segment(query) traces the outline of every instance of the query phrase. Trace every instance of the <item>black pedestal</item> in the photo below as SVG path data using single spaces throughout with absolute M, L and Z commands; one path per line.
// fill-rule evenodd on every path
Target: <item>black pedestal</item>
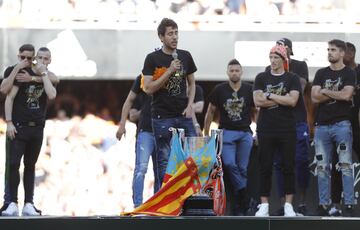
M 184 202 L 182 216 L 216 216 L 216 215 L 213 210 L 213 199 L 206 195 L 195 195 L 190 197 Z

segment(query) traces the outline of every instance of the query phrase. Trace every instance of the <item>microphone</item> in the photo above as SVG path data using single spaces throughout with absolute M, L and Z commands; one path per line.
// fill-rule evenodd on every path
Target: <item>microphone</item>
M 178 55 L 176 51 L 176 48 L 172 54 L 173 59 L 176 60 L 178 59 Z M 180 75 L 179 70 L 176 70 L 174 76 L 179 77 Z
M 174 60 L 177 59 L 178 59 L 178 55 L 175 49 L 174 52 L 173 51 L 172 56 Z

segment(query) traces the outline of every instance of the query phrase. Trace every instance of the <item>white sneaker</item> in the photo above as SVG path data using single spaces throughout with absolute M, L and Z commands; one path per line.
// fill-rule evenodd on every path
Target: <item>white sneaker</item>
M 22 210 L 22 216 L 40 216 L 41 214 L 41 212 L 35 208 L 35 206 L 31 203 L 25 203 L 25 204 Z
M 19 216 L 19 211 L 17 203 L 13 202 L 11 202 L 6 209 L 7 210 L 5 210 L 1 213 L 3 217 L 4 216 Z
M 255 216 L 260 217 L 268 217 L 269 215 L 269 203 L 263 203 L 259 205 L 258 206 L 258 210 L 255 214 Z
M 296 213 L 294 211 L 292 204 L 291 204 L 287 202 L 284 205 L 284 216 L 287 217 L 295 217 L 296 215 Z

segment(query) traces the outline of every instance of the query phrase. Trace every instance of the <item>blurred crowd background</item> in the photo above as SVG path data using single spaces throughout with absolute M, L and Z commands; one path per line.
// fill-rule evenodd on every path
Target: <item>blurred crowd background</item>
M 335 20 L 339 17 L 353 17 L 358 15 L 359 11 L 359 4 L 357 0 L 254 0 L 50 0 L 0 0 L 0 17 L 6 18 L 6 23 L 11 26 L 33 21 L 116 21 L 124 20 L 124 16 L 137 16 L 133 20 L 138 20 L 142 17 L 169 14 L 174 14 L 192 17 L 200 15 L 210 16 L 219 15 L 232 15 L 255 16 L 266 18 L 272 17 L 278 15 L 301 17 L 315 17 L 320 20 L 319 16 L 328 17 Z
M 133 80 L 93 80 L 87 81 L 64 79 L 57 88 L 58 96 L 49 106 L 44 140 L 36 171 L 35 205 L 46 215 L 86 216 L 93 215 L 117 215 L 123 211 L 131 211 L 133 207 L 131 190 L 135 156 L 134 154 L 136 125 L 128 121 L 126 137 L 119 141 L 115 139 L 117 124 L 120 118 L 122 105 L 131 86 Z M 39 27 L 56 28 L 59 23 L 78 23 L 83 27 L 97 28 L 109 25 L 116 27 L 122 25 L 132 28 L 136 25 L 146 25 L 146 30 L 155 30 L 157 21 L 164 16 L 176 18 L 178 24 L 189 23 L 193 25 L 212 22 L 216 25 L 223 25 L 236 18 L 254 23 L 265 23 L 279 16 L 277 23 L 288 23 L 299 22 L 306 23 L 329 22 L 334 23 L 345 22 L 360 23 L 360 2 L 355 0 L 160 0 L 0 0 L 0 28 L 35 28 Z M 4 189 L 5 139 L 6 124 L 3 119 L 4 115 L 3 110 L 4 96 L 0 95 L 0 195 Z M 152 195 L 153 174 L 150 162 L 145 182 L 144 196 L 145 200 Z M 203 81 L 198 83 L 203 87 L 206 100 L 211 88 L 219 82 L 213 81 Z M 8 44 L 0 38 L 4 47 L 13 46 L 18 47 L 22 44 Z M 23 189 L 19 189 L 20 207 L 22 206 Z M 206 102 L 204 111 L 208 108 Z M 10 56 L 16 54 L 4 54 Z

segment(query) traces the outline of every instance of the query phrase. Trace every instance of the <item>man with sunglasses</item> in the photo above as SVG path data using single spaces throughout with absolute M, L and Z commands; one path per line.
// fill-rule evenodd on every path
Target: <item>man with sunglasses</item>
M 35 50 L 33 45 L 29 44 L 23 44 L 19 49 L 19 54 L 17 55 L 18 59 L 18 63 L 13 66 L 8 68 L 9 73 L 8 77 L 3 79 L 0 86 L 0 92 L 4 94 L 8 94 L 13 86 L 15 80 L 18 82 L 35 82 L 42 83 L 42 77 L 40 76 L 30 74 L 28 68 L 32 66 L 34 60 L 41 59 L 48 59 L 46 61 L 51 61 L 51 57 L 42 56 L 35 58 Z M 59 80 L 57 76 L 52 72 L 48 71 L 48 77 L 50 81 L 54 84 L 58 84 Z
M 6 164 L 4 206 L 1 211 L 1 215 L 6 216 L 18 216 L 19 212 L 17 203 L 18 187 L 20 180 L 19 168 L 22 156 L 24 156 L 24 172 L 23 179 L 25 194 L 24 208 L 22 210 L 22 216 L 37 216 L 42 213 L 34 207 L 33 201 L 35 170 L 35 165 L 39 155 L 43 140 L 43 131 L 45 123 L 45 119 L 47 99 L 54 99 L 56 95 L 56 90 L 53 84 L 48 77 L 47 67 L 51 60 L 51 54 L 49 49 L 45 47 L 40 48 L 37 54 L 36 59 L 37 63 L 32 66 L 32 57 L 34 53 L 34 49 L 32 45 L 25 45 L 20 48 L 19 62 L 16 66 L 8 67 L 5 71 L 4 78 L 14 77 L 13 81 L 12 86 L 5 100 L 5 115 L 7 126 L 6 153 Z M 14 76 L 24 68 L 30 76 L 41 76 L 42 83 L 34 81 L 26 82 L 19 82 Z

